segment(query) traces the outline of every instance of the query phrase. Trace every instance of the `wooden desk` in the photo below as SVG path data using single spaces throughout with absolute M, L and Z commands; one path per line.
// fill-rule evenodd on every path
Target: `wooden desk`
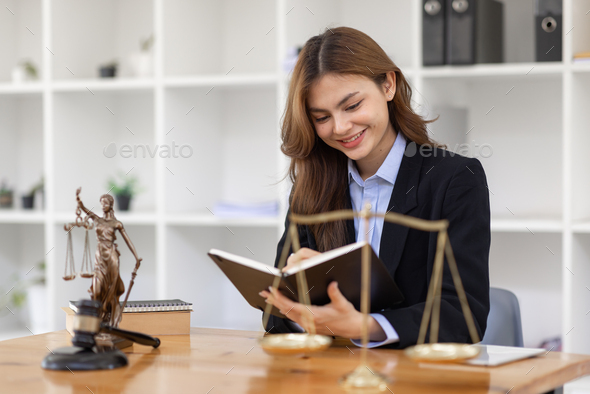
M 337 346 L 308 358 L 272 357 L 263 352 L 256 342 L 261 333 L 254 332 L 192 328 L 190 336 L 161 336 L 162 345 L 157 349 L 138 345 L 125 349 L 130 362 L 129 366 L 111 371 L 48 371 L 41 368 L 40 363 L 49 350 L 70 345 L 70 336 L 66 330 L 0 342 L 0 391 L 8 393 L 196 393 L 209 394 L 224 393 L 342 393 L 336 381 L 344 374 L 354 369 L 359 363 L 359 348 L 353 346 Z M 459 365 L 416 363 L 405 357 L 402 351 L 382 349 L 369 351 L 370 367 L 390 376 L 394 381 L 388 386 L 393 393 L 508 393 L 514 394 L 546 392 L 571 380 L 590 373 L 590 356 L 552 352 L 540 357 L 491 368 Z

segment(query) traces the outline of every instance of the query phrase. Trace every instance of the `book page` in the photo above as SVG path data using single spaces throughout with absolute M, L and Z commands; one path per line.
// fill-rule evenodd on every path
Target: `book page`
M 353 251 L 360 248 L 366 244 L 366 241 L 361 241 L 328 251 L 325 252 L 318 255 L 302 261 L 296 266 L 285 271 L 284 274 L 286 276 L 294 274 L 298 272 L 323 263 L 331 260 L 339 256 L 344 255 Z
M 270 273 L 277 276 L 282 276 L 279 270 L 273 266 L 267 265 L 241 256 L 235 255 L 231 253 L 226 252 L 215 249 L 211 249 L 209 252 L 210 254 L 218 256 L 226 260 L 244 265 L 245 266 L 261 271 L 265 272 Z

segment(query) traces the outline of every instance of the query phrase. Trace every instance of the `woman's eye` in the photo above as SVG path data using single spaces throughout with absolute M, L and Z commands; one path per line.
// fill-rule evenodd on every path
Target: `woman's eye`
M 347 110 L 349 110 L 354 109 L 358 107 L 362 101 L 362 100 L 357 103 L 347 108 Z
M 360 101 L 356 103 L 357 104 L 352 105 L 345 110 L 352 110 L 357 108 L 363 100 Z M 317 122 L 321 122 L 325 121 L 328 117 L 321 117 L 323 118 L 318 118 L 314 120 Z

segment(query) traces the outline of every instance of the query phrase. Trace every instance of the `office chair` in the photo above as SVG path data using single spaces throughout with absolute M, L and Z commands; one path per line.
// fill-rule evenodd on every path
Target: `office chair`
M 487 327 L 481 344 L 523 347 L 523 338 L 519 303 L 514 293 L 507 290 L 496 288 L 490 288 L 490 310 L 487 321 Z

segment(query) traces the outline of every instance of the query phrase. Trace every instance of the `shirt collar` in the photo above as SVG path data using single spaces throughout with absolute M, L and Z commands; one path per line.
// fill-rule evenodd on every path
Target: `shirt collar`
M 393 146 L 382 164 L 374 176 L 377 176 L 393 185 L 397 176 L 397 175 L 406 146 L 406 140 L 402 133 L 398 132 Z M 352 159 L 348 158 L 348 175 L 349 173 L 348 183 L 350 184 L 351 180 L 354 180 L 359 186 L 364 187 L 365 181 L 362 180 L 355 163 Z

